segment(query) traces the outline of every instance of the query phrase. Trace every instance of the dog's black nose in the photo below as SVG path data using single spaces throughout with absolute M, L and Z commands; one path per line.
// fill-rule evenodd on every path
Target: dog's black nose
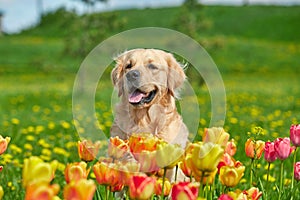
M 131 70 L 133 71 L 129 71 L 126 75 L 127 80 L 129 81 L 133 81 L 138 80 L 140 76 L 140 72 L 137 70 Z

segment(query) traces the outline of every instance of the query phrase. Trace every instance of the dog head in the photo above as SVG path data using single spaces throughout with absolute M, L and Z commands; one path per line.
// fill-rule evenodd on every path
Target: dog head
M 180 64 L 176 60 L 172 54 L 160 50 L 152 49 L 133 49 L 125 52 L 116 58 L 116 65 L 111 74 L 113 83 L 118 89 L 119 96 L 125 96 L 129 103 L 137 108 L 141 108 L 150 106 L 161 100 L 164 95 L 168 94 L 174 97 L 176 91 L 183 83 L 186 77 Z

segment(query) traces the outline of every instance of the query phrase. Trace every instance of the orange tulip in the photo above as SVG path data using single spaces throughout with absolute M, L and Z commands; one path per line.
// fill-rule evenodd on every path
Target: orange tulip
M 28 185 L 27 189 L 26 187 L 25 200 L 52 200 L 55 198 L 59 191 L 59 185 L 57 184 L 50 185 L 47 183 L 37 183 L 29 185 Z
M 158 138 L 149 133 L 139 133 L 137 134 L 135 133 L 130 136 L 128 146 L 129 144 L 130 151 L 134 154 L 140 153 L 140 152 L 144 150 L 148 151 L 152 151 L 156 150 L 156 148 L 157 144 L 161 141 Z
M 65 172 L 65 178 L 67 183 L 70 183 L 72 181 L 77 181 L 81 179 L 86 179 L 89 173 L 90 169 L 87 169 L 87 164 L 84 162 L 77 162 L 75 163 L 67 164 L 67 165 L 64 172 Z
M 96 177 L 97 182 L 100 184 L 111 186 L 115 186 L 120 183 L 120 174 L 118 168 L 116 164 L 112 163 L 103 162 L 99 161 L 93 167 L 93 171 Z
M 93 161 L 96 157 L 101 146 L 101 142 L 100 141 L 96 141 L 94 144 L 92 141 L 86 140 L 82 140 L 84 141 L 78 141 L 78 153 L 81 160 L 89 162 L 89 161 Z
M 122 140 L 117 136 L 115 137 L 111 137 L 108 146 L 108 156 L 109 156 L 115 159 L 119 159 L 127 155 L 129 151 L 128 141 L 126 140 Z
M 64 189 L 63 194 L 65 200 L 92 200 L 96 189 L 96 186 L 92 180 L 81 179 L 77 182 L 73 181 L 66 185 Z
M 156 180 L 155 187 L 155 194 L 160 196 L 162 192 L 162 186 L 163 180 L 164 179 L 160 178 Z M 165 178 L 164 187 L 164 196 L 168 196 L 170 192 L 172 187 L 171 184 L 167 178 Z
M 258 140 L 256 141 L 250 138 L 246 141 L 245 146 L 245 150 L 247 157 L 254 159 L 260 159 L 260 156 L 261 158 L 263 151 L 264 153 L 265 142 L 264 142 L 260 140 Z
M 228 187 L 235 187 L 240 181 L 244 174 L 245 168 L 245 167 L 239 164 L 236 166 L 224 166 L 220 168 L 220 173 L 219 177 L 222 185 L 224 185 Z
M 212 142 L 212 143 L 221 145 L 224 149 L 228 141 L 230 135 L 226 132 L 225 132 L 223 128 L 219 127 L 213 127 L 211 128 L 207 128 L 204 130 L 203 141 L 204 142 Z
M 150 198 L 154 192 L 155 183 L 155 179 L 151 177 L 149 177 L 145 175 L 135 175 L 130 178 L 129 187 L 129 192 L 130 198 L 134 199 L 145 200 Z
M 185 182 L 181 182 L 174 184 L 172 188 L 171 195 L 171 199 L 174 200 L 196 200 L 198 195 L 198 189 L 199 185 L 195 183 Z
M 6 151 L 9 141 L 10 143 L 11 138 L 9 137 L 7 137 L 3 138 L 0 134 L 0 155 L 4 153 Z
M 51 163 L 47 163 L 45 162 L 41 159 L 33 156 L 27 159 L 24 159 L 24 162 L 22 176 L 23 186 L 26 187 L 32 184 L 45 183 L 43 184 L 50 183 L 51 181 L 54 177 L 55 171 L 57 167 L 57 161 L 52 161 Z

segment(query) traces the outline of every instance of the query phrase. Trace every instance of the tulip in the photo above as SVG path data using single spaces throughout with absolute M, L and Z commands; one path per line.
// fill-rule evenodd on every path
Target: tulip
M 117 165 L 113 163 L 110 163 L 98 161 L 93 167 L 93 171 L 96 177 L 97 182 L 101 185 L 101 184 L 105 185 L 112 186 L 112 187 L 118 184 L 120 184 L 120 174 L 117 168 Z
M 246 194 L 248 198 L 249 199 L 253 200 L 257 200 L 262 196 L 262 192 L 260 192 L 258 188 L 254 187 L 252 187 L 246 191 L 244 191 L 244 194 Z
M 199 185 L 195 183 L 187 182 L 181 182 L 174 184 L 172 188 L 171 195 L 171 199 L 174 200 L 196 200 L 198 196 L 198 189 Z
M 180 160 L 181 159 L 184 152 L 180 145 L 177 144 L 161 143 L 157 145 L 156 157 L 157 163 L 160 168 L 166 168 L 170 169 L 177 165 L 177 164 Z
M 112 137 L 110 138 L 110 142 L 108 146 L 108 156 L 109 156 L 115 159 L 119 159 L 122 158 L 128 154 L 129 149 L 128 142 L 127 140 L 123 140 L 116 136 L 117 137 Z
M 87 164 L 84 162 L 76 162 L 78 163 L 67 164 L 67 165 L 65 169 L 65 178 L 67 183 L 70 183 L 72 181 L 77 181 L 81 179 L 86 179 L 89 173 L 90 169 L 87 169 Z
M 25 199 L 26 200 L 51 200 L 55 198 L 59 191 L 59 185 L 57 184 L 50 185 L 47 183 L 36 183 L 30 185 L 26 188 Z
M 122 162 L 116 163 L 116 167 L 119 171 L 119 180 L 122 184 L 127 185 L 129 185 L 129 181 L 130 177 L 140 172 L 140 164 L 136 162 L 133 162 L 129 161 L 127 162 Z
M 10 143 L 11 138 L 9 137 L 7 137 L 3 138 L 0 134 L 0 155 L 4 153 L 6 151 L 9 141 Z
M 140 165 L 140 171 L 143 172 L 151 172 L 158 171 L 159 169 L 157 162 L 156 153 L 156 151 L 148 151 L 144 150 L 139 153 L 135 154 L 135 158 L 138 162 Z
M 263 152 L 264 152 L 265 143 L 263 141 L 259 140 L 256 141 L 251 139 L 250 137 L 246 142 L 245 145 L 245 150 L 247 157 L 248 157 L 252 159 L 260 159 L 260 156 L 261 158 Z
M 111 192 L 117 192 L 121 191 L 124 187 L 124 184 L 120 183 L 117 184 L 117 185 L 110 187 L 109 188 Z
M 294 166 L 294 178 L 298 181 L 300 181 L 300 162 L 296 162 Z
M 155 179 L 147 176 L 145 175 L 135 175 L 131 177 L 129 183 L 129 194 L 130 198 L 134 199 L 145 200 L 150 198 L 154 192 L 155 183 Z
M 217 199 L 220 200 L 234 200 L 232 197 L 227 194 L 223 194 Z
M 229 154 L 230 156 L 234 156 L 237 150 L 237 145 L 236 147 L 235 141 L 236 140 L 232 139 L 231 140 L 227 142 L 225 149 L 225 153 Z
M 4 192 L 2 186 L 0 186 L 0 200 L 3 198 L 4 194 Z
M 139 133 L 137 134 L 135 133 L 130 136 L 128 144 L 131 152 L 134 154 L 139 153 L 144 150 L 148 151 L 152 151 L 156 150 L 156 148 L 157 144 L 161 141 L 156 137 L 155 138 L 152 134 L 146 133 Z
M 275 142 L 267 142 L 265 143 L 264 154 L 264 159 L 268 162 L 270 163 L 275 161 L 277 157 L 275 156 L 277 155 L 275 150 L 274 143 Z
M 208 172 L 214 172 L 217 168 L 217 166 L 224 152 L 220 145 L 211 143 L 212 142 L 205 143 L 199 142 L 193 144 L 193 149 L 191 155 L 187 158 L 187 162 L 188 166 L 192 171 L 193 173 L 197 173 L 197 171 Z
M 224 166 L 220 168 L 220 173 L 219 177 L 220 177 L 221 184 L 226 186 L 229 187 L 235 187 L 240 181 L 244 174 L 245 168 L 244 166 L 239 165 L 239 166 L 235 167 L 237 166 L 230 167 L 232 166 Z
M 290 139 L 286 137 L 284 138 L 277 138 L 274 143 L 275 153 L 276 151 L 276 157 L 280 159 L 280 160 L 284 160 L 289 157 L 289 156 L 293 150 L 293 149 L 290 145 Z
M 219 127 L 214 127 L 212 128 L 207 128 L 204 130 L 203 141 L 204 142 L 212 142 L 212 143 L 221 145 L 224 149 L 228 141 L 230 135 L 226 132 L 225 132 L 223 128 Z
M 171 184 L 168 179 L 165 179 L 165 180 L 164 184 L 163 183 L 162 184 L 163 180 L 164 179 L 160 178 L 156 180 L 155 187 L 155 194 L 157 195 L 161 195 L 162 191 L 162 186 L 163 184 L 164 186 L 164 196 L 168 196 L 170 192 L 172 187 Z
M 93 180 L 90 180 L 82 179 L 76 182 L 74 181 L 72 181 L 64 187 L 63 195 L 65 200 L 75 200 L 73 199 L 80 200 L 92 200 L 96 189 L 96 185 L 95 185 Z
M 93 161 L 96 157 L 101 146 L 100 140 L 94 143 L 92 141 L 84 140 L 82 141 L 78 141 L 78 153 L 81 160 L 89 162 L 89 161 Z
M 23 186 L 26 187 L 30 185 L 31 184 L 46 183 L 50 183 L 54 176 L 57 165 L 57 161 L 53 161 L 50 163 L 43 162 L 43 160 L 37 157 L 34 156 L 27 159 L 24 159 L 24 162 L 22 176 Z
M 199 182 L 204 185 L 212 185 L 214 183 L 215 177 L 218 171 L 218 169 L 214 170 L 216 171 L 210 172 L 206 172 L 198 171 L 198 172 L 193 174 L 194 177 L 197 182 Z
M 224 166 L 234 166 L 236 162 L 234 158 L 229 155 L 228 153 L 224 153 L 219 163 L 218 164 L 217 169 L 218 167 L 218 173 L 219 175 L 220 168 Z
M 290 138 L 294 146 L 299 147 L 300 145 L 300 124 L 296 125 L 292 125 L 290 128 Z

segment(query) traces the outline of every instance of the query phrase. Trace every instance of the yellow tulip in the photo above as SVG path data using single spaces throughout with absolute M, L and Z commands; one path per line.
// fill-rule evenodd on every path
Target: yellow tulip
M 96 186 L 93 180 L 90 180 L 82 179 L 78 181 L 77 182 L 73 181 L 66 185 L 64 189 L 63 194 L 65 200 L 92 200 L 96 189 Z
M 31 184 L 46 183 L 50 183 L 51 181 L 54 177 L 55 171 L 57 167 L 58 162 L 56 161 L 52 161 L 51 163 L 47 163 L 45 162 L 41 159 L 37 157 L 34 156 L 27 159 L 24 159 L 24 163 L 22 175 L 23 179 L 23 186 L 26 187 Z
M 235 187 L 240 181 L 244 174 L 245 168 L 244 166 L 240 165 L 236 166 L 224 166 L 220 168 L 220 173 L 219 177 L 222 185 L 224 185 L 228 187 Z
M 3 198 L 4 194 L 4 192 L 2 186 L 0 186 L 0 200 Z
M 204 130 L 203 141 L 204 142 L 212 142 L 212 143 L 221 145 L 224 149 L 228 141 L 230 135 L 226 132 L 225 132 L 223 128 L 219 127 L 213 127 L 211 128 L 207 128 Z
M 113 158 L 115 159 L 119 159 L 127 155 L 129 151 L 128 141 L 126 140 L 122 140 L 118 136 L 114 137 L 111 137 L 108 146 L 108 156 Z
M 181 147 L 182 146 L 175 144 L 164 143 L 166 142 L 158 144 L 156 153 L 156 157 L 157 163 L 160 168 L 166 168 L 170 169 L 177 165 L 178 161 L 179 162 L 183 155 L 184 151 Z
M 188 155 L 187 162 L 188 167 L 194 172 L 192 173 L 199 173 L 199 171 L 204 172 L 214 172 L 217 168 L 217 166 L 224 152 L 222 148 L 219 144 L 215 144 L 210 142 L 206 143 L 199 142 L 193 144 L 193 148 L 192 151 L 190 155 Z

